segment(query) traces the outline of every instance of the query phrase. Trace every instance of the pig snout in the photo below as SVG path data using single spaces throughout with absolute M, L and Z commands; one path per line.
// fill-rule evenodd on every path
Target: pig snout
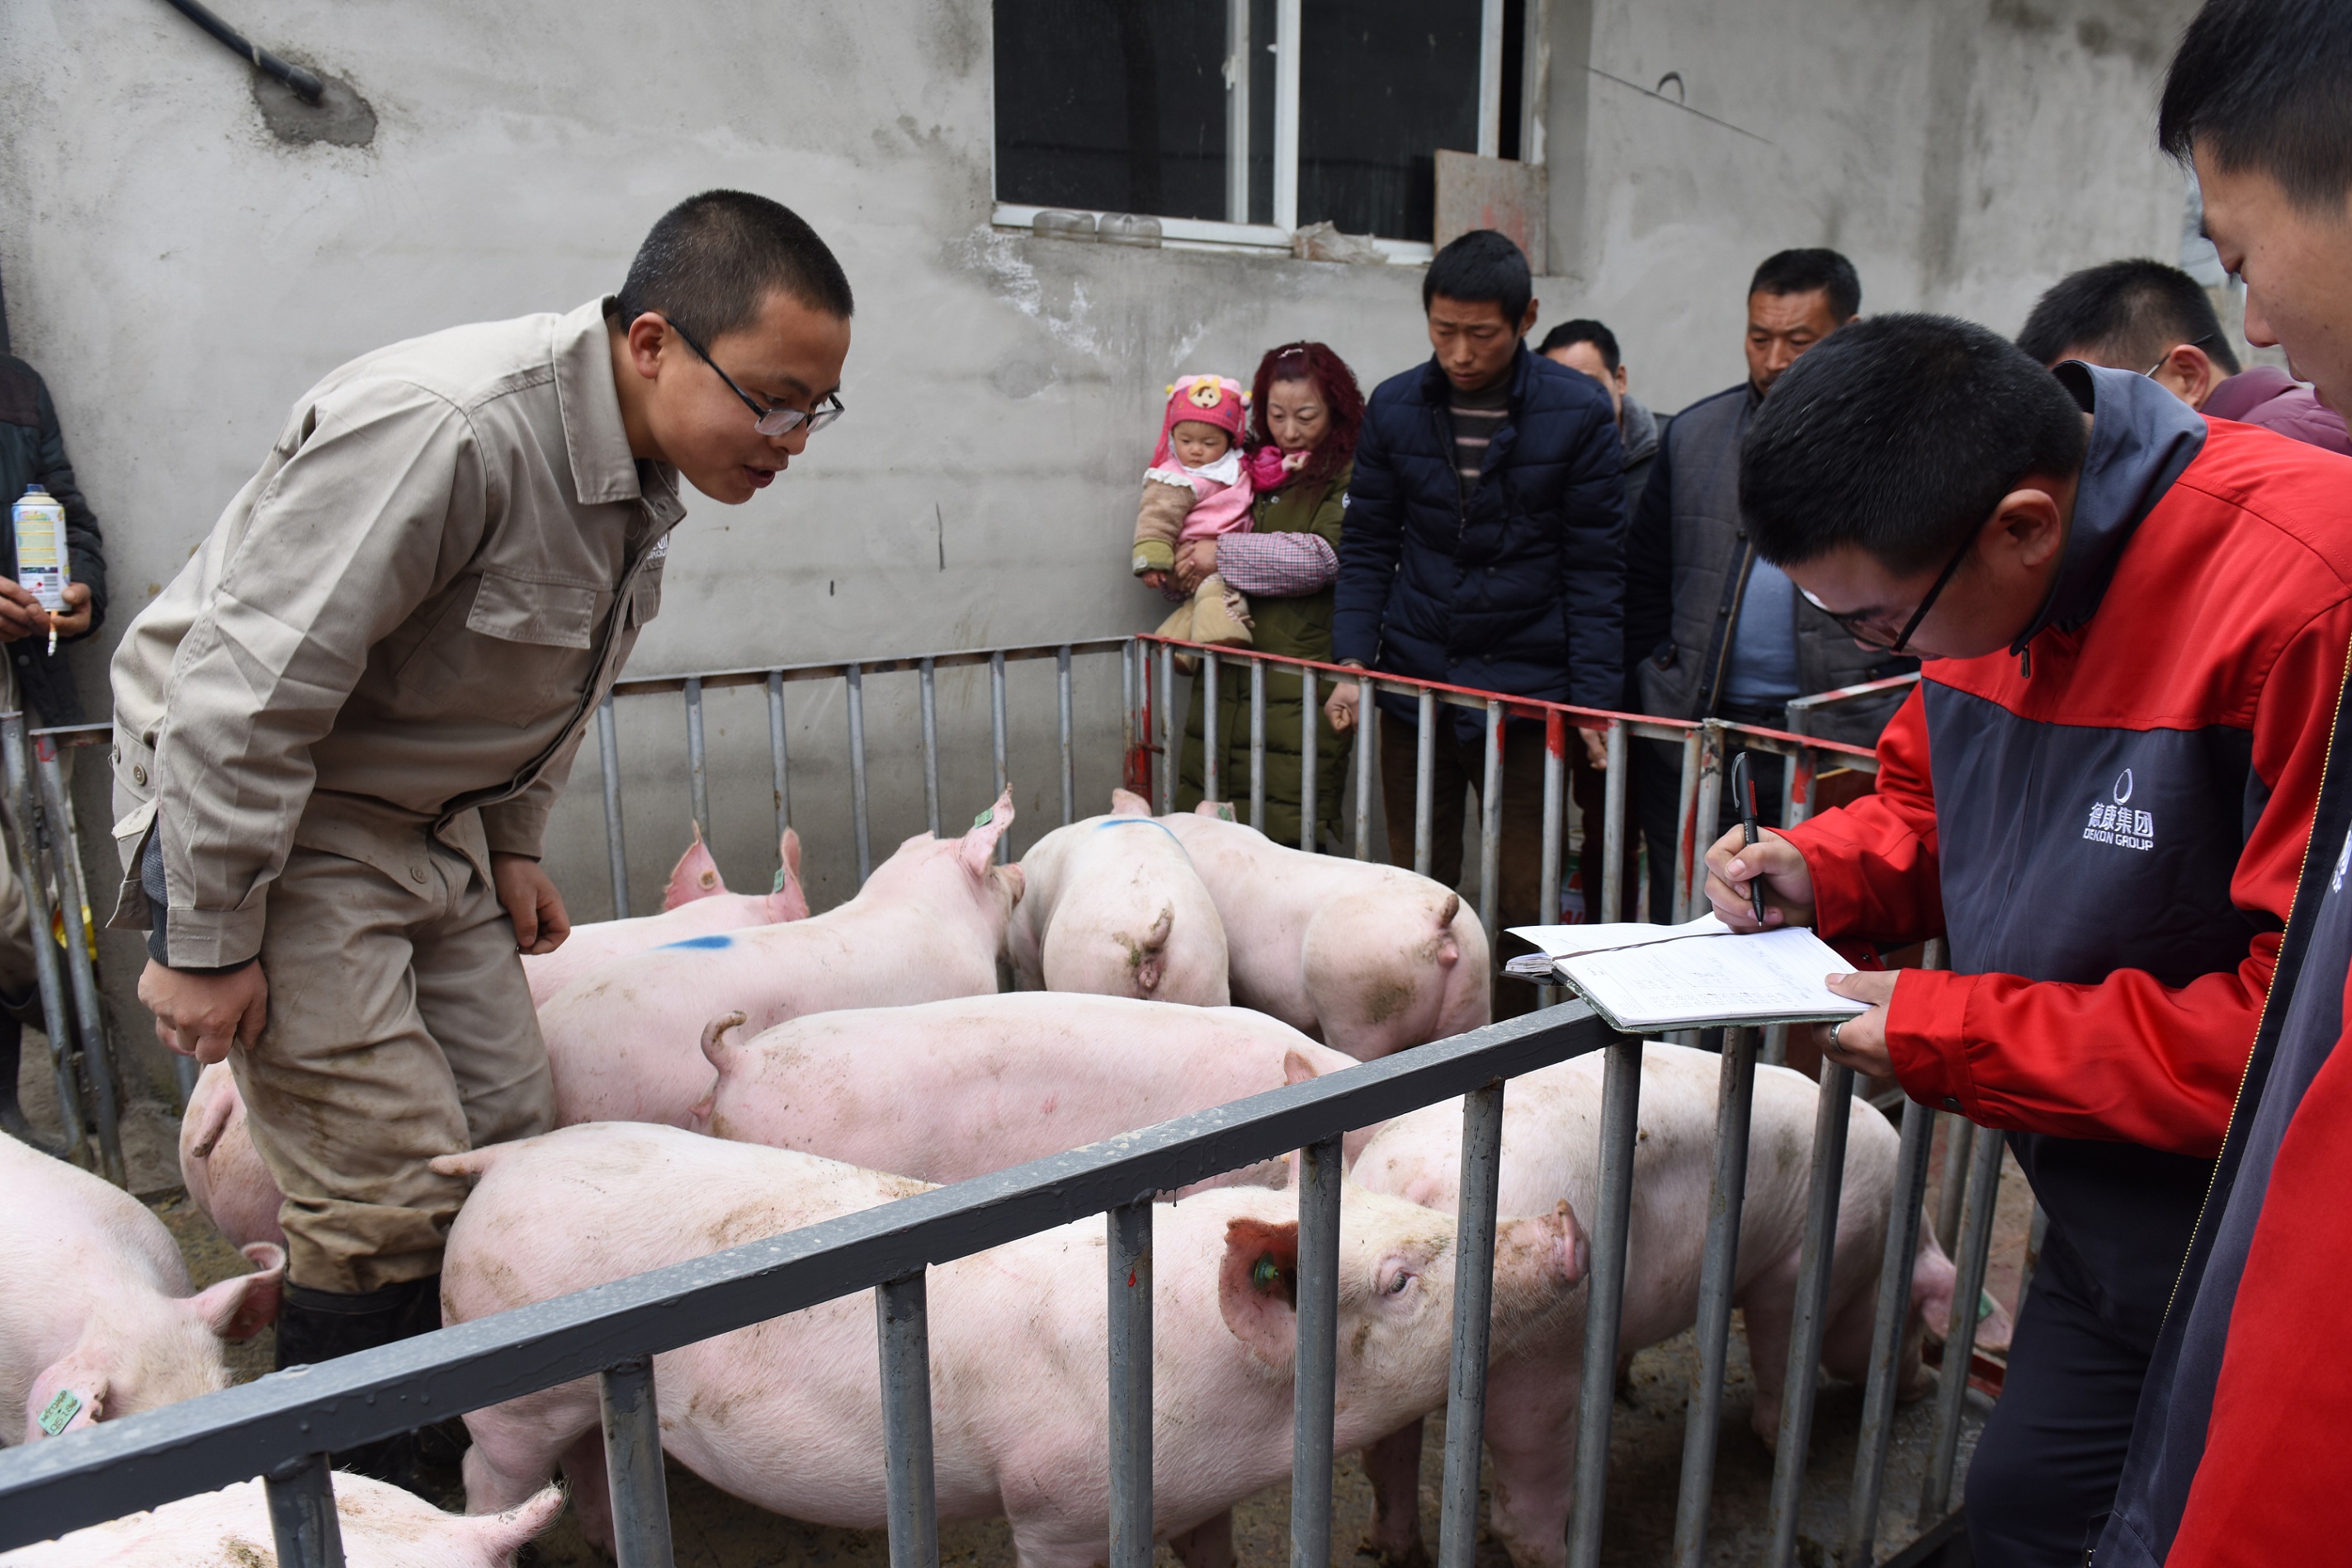
M 1590 1262 L 1590 1242 L 1570 1203 L 1561 1199 L 1550 1215 L 1506 1220 L 1497 1226 L 1496 1274 L 1498 1300 L 1507 1273 L 1517 1288 L 1533 1296 L 1574 1287 L 1588 1277 Z

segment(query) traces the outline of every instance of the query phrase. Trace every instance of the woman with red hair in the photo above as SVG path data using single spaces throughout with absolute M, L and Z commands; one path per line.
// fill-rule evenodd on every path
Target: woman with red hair
M 1248 600 L 1254 616 L 1254 651 L 1330 662 L 1333 595 L 1346 494 L 1363 411 L 1363 398 L 1351 370 L 1326 344 L 1302 342 L 1282 345 L 1265 355 L 1254 378 L 1248 459 L 1256 493 L 1251 530 L 1187 543 L 1176 553 L 1175 587 L 1188 594 L 1213 572 Z M 1302 822 L 1300 680 L 1276 668 L 1266 674 L 1265 831 L 1276 843 L 1298 845 Z M 1220 798 L 1244 803 L 1251 795 L 1248 682 L 1221 669 L 1218 734 Z M 1315 818 L 1318 839 L 1339 835 L 1339 801 L 1349 752 L 1348 742 L 1319 716 Z M 1177 809 L 1189 810 L 1203 797 L 1202 685 L 1195 681 L 1181 752 Z

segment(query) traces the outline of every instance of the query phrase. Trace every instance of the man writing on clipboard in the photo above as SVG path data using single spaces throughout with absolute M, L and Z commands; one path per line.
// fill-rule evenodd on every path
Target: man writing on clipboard
M 1876 794 L 1746 847 L 1735 830 L 1707 853 L 1709 900 L 1733 930 L 1756 931 L 1749 887 L 1761 875 L 1769 925 L 1815 925 L 1824 938 L 1895 945 L 1945 935 L 1953 973 L 1853 973 L 1831 984 L 1871 1010 L 1818 1034 L 1832 1060 L 1899 1079 L 1911 1097 L 2004 1130 L 2052 1222 L 2011 1351 L 2010 1380 L 1980 1441 L 1967 1485 L 1971 1547 L 1986 1564 L 2080 1564 L 2110 1508 L 2143 1378 L 2253 1037 L 2303 859 L 2352 622 L 2352 539 L 2340 528 L 2343 462 L 2266 432 L 2204 420 L 2146 378 L 2069 362 L 2053 374 L 1984 328 L 1944 318 L 1891 315 L 1847 328 L 1791 367 L 1760 411 L 1742 449 L 1741 505 L 1760 551 L 1861 642 L 1923 658 L 1923 681 L 1881 738 Z

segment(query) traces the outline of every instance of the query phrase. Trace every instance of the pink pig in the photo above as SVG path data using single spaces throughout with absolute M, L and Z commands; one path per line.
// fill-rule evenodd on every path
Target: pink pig
M 1714 1054 L 1651 1042 L 1644 1046 L 1620 1355 L 1670 1338 L 1694 1324 L 1710 1193 L 1721 1059 Z M 1777 1430 L 1786 1370 L 1818 1094 L 1816 1083 L 1787 1068 L 1758 1066 L 1734 1301 L 1743 1310 L 1756 1386 L 1753 1426 L 1769 1443 Z M 1494 1466 L 1492 1524 L 1517 1568 L 1564 1563 L 1580 1384 L 1585 1297 L 1578 1296 L 1570 1326 L 1549 1338 L 1491 1356 L 1485 1436 Z M 1545 1213 L 1562 1201 L 1587 1214 L 1597 1203 L 1603 1059 L 1590 1055 L 1509 1080 L 1506 1088 L 1499 1214 Z M 1821 1363 L 1833 1375 L 1860 1381 L 1865 1374 L 1899 1139 L 1882 1115 L 1857 1099 L 1852 1111 Z M 1354 1172 L 1365 1185 L 1453 1214 L 1459 1200 L 1461 1101 L 1429 1106 L 1385 1123 L 1365 1150 Z M 1370 1548 L 1389 1563 L 1423 1561 L 1418 1513 L 1421 1433 L 1418 1422 L 1365 1452 L 1377 1501 Z M 1953 1289 L 1954 1268 L 1924 1226 L 1901 1364 L 1906 1398 L 1925 1390 L 1918 1350 L 1923 1310 L 1942 1322 Z
M 1240 1008 L 1198 1008 L 1108 996 L 1025 992 L 805 1016 L 747 1038 L 727 1018 L 715 1022 L 704 1046 L 719 1076 L 689 1125 L 725 1139 L 802 1151 L 935 1183 L 956 1182 L 1357 1065 L 1277 1021 Z M 1283 1184 L 1287 1168 L 1272 1161 L 1212 1184 Z M 1368 1130 L 1347 1140 L 1351 1155 L 1370 1136 Z
M 847 903 L 808 920 L 693 937 L 618 959 L 570 986 L 540 1008 L 552 1072 L 560 1126 L 600 1119 L 683 1123 L 712 1079 L 699 1043 L 710 1019 L 739 1012 L 754 1032 L 808 1013 L 993 993 L 1007 921 L 1024 885 L 1018 867 L 992 867 L 993 852 L 1015 816 L 1009 791 L 959 840 L 919 835 L 907 840 Z
M 685 939 L 719 932 L 807 919 L 810 911 L 799 879 L 802 852 L 798 834 L 788 827 L 781 840 L 781 880 L 775 891 L 761 896 L 729 893 L 698 828 L 693 842 L 670 875 L 662 914 L 588 923 L 574 928 L 556 952 L 521 958 L 535 1005 L 542 1006 L 567 987 L 617 959 Z
M 1395 868 L 1276 846 L 1256 830 L 1223 818 L 1218 806 L 1204 802 L 1197 813 L 1158 817 L 1181 842 L 1223 921 L 1231 955 L 1230 985 L 1234 1002 L 1268 1013 L 1362 1061 L 1490 1023 L 1488 941 L 1475 913 L 1444 885 Z M 1140 798 L 1120 790 L 1114 795 L 1114 811 L 1149 810 Z
M 1008 955 L 1027 988 L 1112 995 L 1221 1008 L 1230 1002 L 1227 940 L 1218 910 L 1177 838 L 1145 809 L 1083 820 L 1045 835 L 1024 856 L 1024 892 L 1008 931 Z
M 921 1184 L 805 1155 L 645 1125 L 594 1124 L 434 1161 L 436 1170 L 481 1177 L 452 1228 L 444 1272 L 445 1317 L 461 1322 L 861 1210 L 924 1190 Z M 1098 1215 L 929 1268 L 928 1289 L 937 1509 L 942 1521 L 1006 1515 L 1023 1568 L 1091 1568 L 1104 1560 L 1108 1530 L 1105 1224 Z M 1155 1530 L 1198 1568 L 1231 1564 L 1230 1505 L 1288 1475 L 1292 1464 L 1297 1212 L 1292 1195 L 1244 1187 L 1209 1192 L 1154 1213 Z M 886 1518 L 881 1408 L 874 1299 L 864 1291 L 658 1355 L 655 1370 L 667 1453 L 715 1485 L 771 1510 L 815 1523 L 872 1530 Z M 1338 1315 L 1337 1446 L 1354 1448 L 1444 1401 L 1449 1363 L 1454 1229 L 1452 1217 L 1349 1186 L 1344 1194 Z M 475 1443 L 464 1461 L 469 1510 L 494 1511 L 534 1494 L 561 1463 L 588 1538 L 612 1539 L 596 1387 L 584 1380 L 467 1415 Z M 1515 1349 L 1559 1333 L 1585 1265 L 1582 1236 L 1566 1208 L 1499 1226 L 1493 1311 L 1498 1344 Z
M 278 1218 L 283 1196 L 255 1147 L 247 1128 L 246 1112 L 233 1073 L 226 1061 L 207 1066 L 200 1075 L 184 1114 L 179 1140 L 180 1164 L 190 1198 L 233 1246 L 242 1247 L 257 1241 L 283 1247 L 285 1238 Z
M 217 1568 L 275 1563 L 274 1539 L 262 1482 L 257 1479 L 0 1555 L 0 1568 Z M 347 1568 L 508 1568 L 520 1547 L 543 1531 L 562 1510 L 563 1496 L 551 1485 L 501 1514 L 449 1515 L 396 1486 L 341 1471 L 331 1478 Z
M 257 1242 L 243 1249 L 257 1270 L 195 1292 L 176 1245 L 163 1224 L 139 1201 L 94 1175 L 4 1136 L 0 1139 L 0 1408 L 22 1413 L 22 1426 L 0 1425 L 0 1442 L 29 1441 L 225 1389 L 230 1381 L 219 1342 L 249 1338 L 276 1320 L 285 1258 L 278 1247 Z

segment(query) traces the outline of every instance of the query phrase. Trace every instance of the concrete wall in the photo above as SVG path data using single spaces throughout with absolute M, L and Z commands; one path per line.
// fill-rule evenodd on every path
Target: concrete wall
M 81 666 L 92 699 L 114 634 L 180 565 L 266 447 L 289 401 L 329 367 L 384 342 L 457 321 L 567 307 L 615 286 L 645 226 L 681 194 L 720 184 L 768 192 L 803 211 L 839 250 L 861 301 L 840 423 L 779 486 L 739 510 L 698 505 L 674 545 L 665 616 L 639 647 L 637 673 L 795 662 L 1108 635 L 1150 626 L 1162 607 L 1125 573 L 1133 495 L 1166 381 L 1189 369 L 1246 374 L 1265 346 L 1304 335 L 1330 341 L 1370 384 L 1422 355 L 1417 272 L 1199 252 L 1097 249 L 992 230 L 990 7 L 982 0 L 650 6 L 594 0 L 357 6 L 323 0 L 244 0 L 233 19 L 264 44 L 351 83 L 377 117 L 369 145 L 288 144 L 264 125 L 248 69 L 156 0 L 14 0 L 0 14 L 0 251 L 16 347 L 50 378 L 82 479 L 109 531 L 116 618 Z M 2078 264 L 2178 247 L 2181 181 L 2150 149 L 2154 87 L 2188 2 L 1889 0 L 1550 0 L 1551 90 L 1546 103 L 1557 277 L 1540 281 L 1546 318 L 1596 312 L 1618 328 L 1643 397 L 1667 409 L 1738 379 L 1742 286 L 1759 256 L 1782 245 L 1833 243 L 1855 257 L 1870 309 L 1953 308 L 2013 328 L 2040 287 Z M 820 905 L 852 886 L 839 687 L 793 689 L 795 787 Z M 713 699 L 713 763 L 721 864 L 742 885 L 774 866 L 763 708 Z M 637 705 L 624 715 L 636 903 L 646 908 L 685 834 L 677 709 Z M 877 846 L 922 826 L 909 680 L 872 695 Z M 585 918 L 606 912 L 593 751 L 558 823 L 550 860 Z M 952 760 L 946 818 L 964 822 L 988 793 L 984 679 L 942 680 Z M 1014 773 L 1031 825 L 1055 813 L 1049 679 L 1019 671 Z M 1083 810 L 1097 809 L 1116 746 L 1117 677 L 1097 671 L 1082 694 Z M 123 1034 L 146 1035 L 128 992 L 136 947 L 109 950 Z M 1684 103 L 1643 91 L 1675 70 Z M 83 815 L 104 817 L 93 776 Z

